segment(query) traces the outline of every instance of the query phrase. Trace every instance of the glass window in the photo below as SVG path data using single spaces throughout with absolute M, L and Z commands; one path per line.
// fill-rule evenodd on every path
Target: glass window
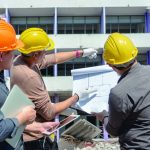
M 131 33 L 144 33 L 145 29 L 144 23 L 141 24 L 133 23 L 131 25 Z
M 106 33 L 109 33 L 118 32 L 119 28 L 118 27 L 118 23 L 119 21 L 118 16 L 107 16 L 106 19 Z
M 81 58 L 83 57 L 79 58 L 76 58 L 62 64 L 58 64 L 58 76 L 71 76 L 71 71 L 72 69 L 83 68 L 88 67 L 97 66 L 102 64 L 102 55 L 98 55 L 98 56 L 97 58 L 93 60 L 92 58 L 92 60 L 88 58 Z
M 123 23 L 119 24 L 119 32 L 122 33 L 130 33 L 130 24 L 121 24 Z
M 58 17 L 58 24 L 73 24 L 73 17 Z
M 44 31 L 48 33 L 48 28 L 46 24 L 41 24 L 38 26 L 44 30 Z
M 53 24 L 53 17 L 39 17 L 39 24 Z
M 85 28 L 85 25 L 83 24 L 74 24 L 73 26 L 73 30 L 74 32 L 72 33 L 77 34 L 84 34 L 85 30 L 84 32 Z
M 119 32 L 119 29 L 118 24 L 111 24 L 111 33 L 115 32 Z
M 71 24 L 67 24 L 65 25 L 66 33 L 67 34 L 72 34 L 73 32 L 73 25 Z
M 53 25 L 52 24 L 47 26 L 47 31 L 45 31 L 49 34 L 53 34 Z
M 18 34 L 20 34 L 25 30 L 27 29 L 26 25 L 18 25 Z
M 100 25 L 98 24 L 93 24 L 92 27 L 93 32 L 91 33 L 100 33 Z
M 115 24 L 117 23 L 118 25 L 118 16 L 107 16 L 106 19 L 106 23 Z
M 73 23 L 76 24 L 84 24 L 85 22 L 85 21 L 84 17 L 74 17 L 73 19 Z
M 32 28 L 39 27 L 39 25 L 37 24 L 27 24 L 27 28 Z
M 63 24 L 59 24 L 58 27 L 58 34 L 62 34 L 66 33 L 65 30 L 65 25 Z
M 85 17 L 85 23 L 88 24 L 99 24 L 100 22 L 100 17 Z
M 146 65 L 147 63 L 147 57 L 146 53 L 139 53 L 137 57 L 137 59 L 141 64 Z
M 144 16 L 131 16 L 131 23 L 144 23 L 145 21 L 145 20 Z
M 106 33 L 111 33 L 111 24 L 106 24 Z
M 91 24 L 86 24 L 86 30 L 85 28 L 87 35 L 89 33 L 93 33 L 93 25 Z
M 53 17 L 45 17 L 47 16 L 43 17 L 44 16 L 38 17 L 33 17 L 35 16 L 31 17 L 27 16 L 28 17 L 12 17 L 11 19 L 11 23 L 14 27 L 16 31 L 17 35 L 18 34 L 22 33 L 22 31 L 28 28 L 33 27 L 40 27 L 45 30 L 48 34 L 52 34 L 53 32 Z
M 45 76 L 53 76 L 53 66 L 51 66 L 45 69 L 42 69 L 41 72 L 42 75 Z
M 144 15 L 142 16 L 107 16 L 106 19 L 106 33 L 120 32 L 121 33 L 144 33 L 145 29 L 144 22 Z
M 86 34 L 99 33 L 100 31 L 100 17 L 96 17 L 92 16 L 94 17 L 80 16 L 77 16 L 73 17 L 58 17 L 58 33 L 61 34 L 65 33 L 66 34 Z
M 123 23 L 129 24 L 130 22 L 130 16 L 119 16 L 119 21 L 120 25 L 121 23 L 125 24 Z
M 82 58 L 84 57 L 78 58 L 76 58 L 66 62 L 62 64 L 58 64 L 58 76 L 71 76 L 71 70 L 73 69 L 82 68 L 89 67 L 98 66 L 102 64 L 102 55 L 98 55 L 96 59 L 93 60 L 92 58 L 92 60 L 88 58 Z M 53 67 L 51 66 L 46 69 L 43 69 L 42 71 L 42 75 L 45 76 L 52 76 L 53 74 Z
M 13 25 L 14 28 L 16 32 L 16 34 L 19 34 L 19 29 L 18 25 Z
M 131 32 L 134 33 L 144 33 L 145 31 L 145 20 L 144 16 L 131 16 Z
M 11 20 L 11 24 L 16 25 L 22 24 L 26 24 L 26 17 L 12 17 Z
M 39 24 L 38 17 L 27 17 L 27 24 L 31 24 L 38 25 Z
M 132 22 L 131 27 L 131 33 L 137 33 L 137 24 L 133 24 Z

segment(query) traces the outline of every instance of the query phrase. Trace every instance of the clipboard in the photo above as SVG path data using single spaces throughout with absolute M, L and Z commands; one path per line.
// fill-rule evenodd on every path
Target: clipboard
M 27 106 L 31 106 L 35 107 L 35 106 L 30 99 L 28 99 L 27 95 L 24 93 L 22 91 L 18 86 L 14 85 L 7 98 L 1 109 L 2 113 L 4 114 L 4 118 L 14 118 L 23 108 Z M 14 148 L 16 148 L 17 145 L 20 139 L 25 128 L 25 125 L 21 125 L 23 126 L 20 126 L 16 132 L 16 135 L 12 138 L 7 138 L 5 141 L 9 144 Z

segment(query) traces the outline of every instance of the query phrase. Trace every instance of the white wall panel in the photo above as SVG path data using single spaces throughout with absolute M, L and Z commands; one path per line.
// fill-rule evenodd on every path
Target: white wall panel
M 31 1 L 23 0 L 1 0 L 0 7 L 3 8 L 3 7 L 6 8 L 6 7 L 11 8 L 16 8 L 20 7 L 21 8 L 32 7 L 36 8 L 37 7 L 99 7 L 106 6 L 106 7 L 113 6 L 117 7 L 125 6 L 123 7 L 132 6 L 150 6 L 150 4 L 149 0 L 143 0 L 145 1 L 139 0 L 41 0 L 29 0 Z

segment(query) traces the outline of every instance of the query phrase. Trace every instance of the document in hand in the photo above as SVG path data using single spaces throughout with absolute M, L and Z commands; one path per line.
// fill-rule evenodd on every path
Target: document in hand
M 110 67 L 106 65 L 102 65 L 102 66 L 91 67 L 87 68 L 76 69 L 71 71 L 71 72 L 73 76 L 73 93 L 75 93 L 75 91 L 82 91 L 85 89 L 87 89 L 92 88 L 97 90 L 97 94 L 95 94 L 95 95 L 91 93 L 87 99 L 85 100 L 80 99 L 76 105 L 74 107 L 82 110 L 88 113 L 95 112 L 100 112 L 104 110 L 108 110 L 108 100 L 110 89 L 116 85 L 119 77 Z
M 11 91 L 10 92 L 4 104 L 1 109 L 1 110 L 3 113 L 5 118 L 12 118 L 16 116 L 22 109 L 23 108 L 27 106 L 34 106 L 34 105 L 30 99 L 28 99 L 27 95 L 23 93 L 19 87 L 15 85 Z M 6 141 L 8 143 L 13 147 L 15 148 L 17 145 L 25 128 L 25 125 L 23 125 L 19 127 L 17 131 L 15 136 L 12 138 L 7 138 Z

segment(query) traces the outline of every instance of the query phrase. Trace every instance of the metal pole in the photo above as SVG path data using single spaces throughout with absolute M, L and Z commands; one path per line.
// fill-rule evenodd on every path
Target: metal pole
M 104 6 L 102 10 L 101 21 L 101 33 L 106 34 L 106 10 Z M 108 134 L 106 130 L 105 129 L 104 124 L 103 126 L 103 137 L 106 141 L 108 138 Z M 106 64 L 105 63 L 102 57 L 102 65 Z
M 56 37 L 57 33 L 57 8 L 55 8 L 54 19 L 54 32 L 53 32 Z M 58 75 L 58 68 L 57 64 L 55 65 L 54 66 L 53 72 L 54 70 L 54 76 L 57 77 Z M 59 96 L 56 94 L 54 94 L 55 103 L 58 103 L 59 101 Z M 58 122 L 59 122 L 59 116 L 58 114 L 55 118 L 55 121 Z M 59 139 L 59 131 L 57 131 L 57 143 Z M 54 53 L 56 54 L 57 53 L 57 49 L 55 47 Z
M 101 33 L 105 34 L 106 32 L 106 16 L 105 7 L 103 7 L 101 17 Z

